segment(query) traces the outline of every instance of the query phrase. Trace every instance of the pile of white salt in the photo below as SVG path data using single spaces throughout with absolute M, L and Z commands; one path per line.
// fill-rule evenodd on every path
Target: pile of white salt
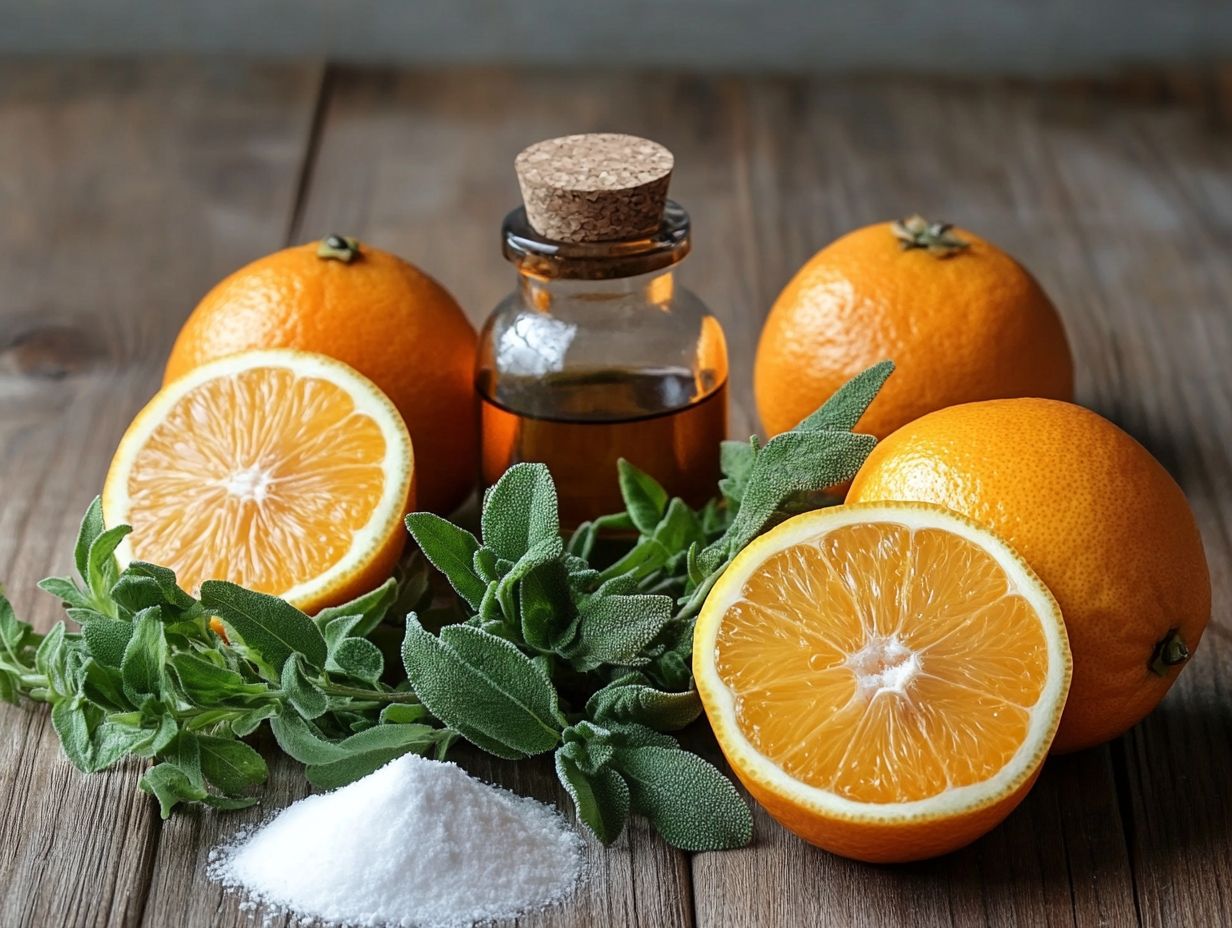
M 352 926 L 398 926 L 402 928 L 452 928 L 541 909 L 565 897 L 582 875 L 582 843 L 563 818 L 549 806 L 476 781 L 455 765 L 408 754 L 349 786 L 292 804 L 266 825 L 211 854 L 210 875 L 228 887 L 245 891 L 252 900 L 303 919 Z

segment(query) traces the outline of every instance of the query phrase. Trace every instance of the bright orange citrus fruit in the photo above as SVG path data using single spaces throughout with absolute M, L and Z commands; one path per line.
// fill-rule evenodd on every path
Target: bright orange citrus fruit
M 939 411 L 907 425 L 877 446 L 854 480 L 847 501 L 916 500 L 941 504 L 971 517 L 1001 535 L 1032 565 L 1060 602 L 1074 658 L 1073 688 L 1053 748 L 1058 752 L 1080 749 L 1116 737 L 1152 710 L 1176 679 L 1182 664 L 1197 647 L 1211 611 L 1211 585 L 1202 543 L 1192 512 L 1179 486 L 1156 460 L 1130 436 L 1094 412 L 1072 404 L 1040 399 L 1013 399 L 963 405 Z
M 282 597 L 308 613 L 347 600 L 379 584 L 390 575 L 406 538 L 401 521 L 410 504 L 414 454 L 408 432 L 392 402 L 370 381 L 344 364 L 324 356 L 288 350 L 244 352 L 203 366 L 163 388 L 137 416 L 122 439 L 107 476 L 102 498 L 105 523 L 134 527 L 117 552 L 121 567 L 137 559 L 173 568 L 182 586 L 195 593 L 206 579 L 223 579 Z
M 1034 782 L 1057 727 L 1069 684 L 1070 658 L 1060 612 L 1045 586 L 1003 541 L 959 515 L 925 504 L 888 504 L 828 508 L 792 518 L 749 545 L 723 574 L 704 604 L 694 635 L 694 670 L 701 699 L 726 758 L 753 796 L 784 826 L 808 841 L 845 856 L 881 863 L 919 859 L 954 850 L 985 833 L 1009 815 Z
M 346 363 L 376 383 L 401 413 L 418 448 L 423 452 L 416 482 L 420 506 L 442 513 L 452 510 L 471 493 L 478 473 L 478 438 L 473 373 L 477 336 L 460 307 L 441 285 L 412 265 L 387 252 L 332 235 L 324 241 L 286 249 L 250 263 L 223 280 L 205 296 L 184 325 L 170 354 L 164 379 L 167 383 L 210 360 L 245 350 L 283 347 L 321 353 Z
M 855 374 L 884 359 L 892 359 L 898 368 L 857 428 L 881 438 L 907 422 L 936 409 L 969 401 L 1018 396 L 1072 399 L 1073 365 L 1062 323 L 1052 303 L 1034 278 L 1007 253 L 969 231 L 928 223 L 915 217 L 902 223 L 879 223 L 851 232 L 820 251 L 801 268 L 778 297 L 762 331 L 755 364 L 755 396 L 762 424 L 770 436 L 792 428 Z

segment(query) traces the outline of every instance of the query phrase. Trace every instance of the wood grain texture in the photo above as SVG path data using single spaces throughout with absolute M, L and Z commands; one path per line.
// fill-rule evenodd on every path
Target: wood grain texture
M 1207 546 L 1215 588 L 1214 619 L 1200 650 L 1158 712 L 1113 745 L 1049 761 L 1037 787 L 1003 826 L 961 853 L 909 867 L 872 867 L 842 860 L 800 843 L 758 810 L 752 848 L 690 857 L 671 850 L 639 823 L 610 850 L 588 844 L 592 877 L 570 903 L 518 923 L 549 926 L 1218 925 L 1232 908 L 1232 541 L 1232 220 L 1232 72 L 1094 86 L 895 79 L 842 80 L 494 71 L 400 72 L 331 68 L 323 82 L 315 69 L 162 64 L 0 69 L 0 391 L 0 571 L 21 610 L 47 624 L 55 606 L 30 592 L 34 579 L 67 566 L 76 517 L 98 485 L 122 426 L 155 384 L 167 344 L 196 296 L 225 271 L 280 244 L 335 232 L 354 234 L 422 265 L 454 292 L 477 325 L 514 281 L 499 249 L 499 219 L 518 201 L 512 158 L 528 142 L 569 131 L 637 132 L 664 142 L 678 158 L 672 193 L 694 216 L 695 248 L 681 275 L 724 320 L 732 356 L 733 435 L 756 431 L 750 371 L 761 321 L 782 284 L 815 249 L 854 226 L 912 212 L 952 219 L 999 242 L 1036 273 L 1063 313 L 1078 361 L 1080 398 L 1123 425 L 1160 457 L 1191 496 Z M 23 761 L 0 766 L 0 881 L 23 888 L 0 897 L 0 924 L 244 925 L 252 918 L 203 876 L 210 847 L 307 790 L 297 765 L 276 760 L 264 808 L 230 816 L 191 813 L 160 825 L 128 769 L 86 780 L 62 762 L 41 711 L 0 709 L 0 750 Z M 512 765 L 466 751 L 458 759 L 476 775 L 554 803 L 563 799 L 547 764 Z M 713 757 L 714 743 L 701 727 L 688 737 Z
M 158 385 L 167 350 L 184 314 L 218 275 L 282 242 L 289 219 L 316 89 L 314 69 L 249 67 L 220 62 L 206 65 L 3 64 L 0 70 L 0 431 L 0 570 L 17 610 L 43 628 L 58 617 L 56 603 L 33 587 L 39 577 L 69 571 L 77 520 L 99 488 L 115 445 L 133 414 Z M 135 786 L 141 771 L 132 764 L 103 775 L 83 778 L 61 756 L 45 711 L 5 708 L 0 714 L 0 886 L 0 925 L 132 925 L 141 918 L 160 834 L 157 809 Z

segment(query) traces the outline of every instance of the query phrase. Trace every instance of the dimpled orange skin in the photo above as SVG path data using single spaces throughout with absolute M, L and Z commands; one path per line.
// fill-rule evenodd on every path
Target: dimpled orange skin
M 770 436 L 791 429 L 854 375 L 880 361 L 892 359 L 898 367 L 857 429 L 880 438 L 921 415 L 953 404 L 1004 397 L 1033 396 L 1072 400 L 1073 365 L 1063 326 L 1052 303 L 1032 276 L 1006 253 L 967 230 L 953 231 L 970 246 L 941 258 L 922 248 L 905 249 L 887 222 L 852 231 L 820 251 L 799 270 L 777 299 L 764 326 L 757 351 L 754 382 L 757 407 L 764 428 Z
M 900 500 L 936 502 L 984 524 L 1011 544 L 1049 587 L 1061 607 L 1073 656 L 1073 675 L 1068 700 L 1052 750 L 1059 754 L 1102 743 L 1121 734 L 1148 714 L 1164 696 L 1184 665 L 1170 667 L 1162 677 L 1148 668 L 1157 645 L 1175 627 L 1192 656 L 1212 609 L 1210 579 L 1200 534 L 1183 491 L 1159 463 L 1133 438 L 1094 412 L 1072 404 L 1042 399 L 1009 399 L 961 405 L 930 414 L 893 433 L 876 447 L 853 481 L 846 501 Z
M 254 348 L 288 347 L 325 354 L 352 366 L 373 381 L 391 399 L 405 420 L 417 452 L 415 477 L 418 505 L 441 514 L 451 512 L 472 492 L 477 472 L 478 438 L 473 373 L 477 334 L 454 298 L 434 280 L 397 256 L 361 243 L 361 255 L 350 263 L 318 257 L 316 242 L 275 252 L 238 270 L 213 287 L 191 314 L 174 344 L 165 372 L 165 384 L 210 360 Z

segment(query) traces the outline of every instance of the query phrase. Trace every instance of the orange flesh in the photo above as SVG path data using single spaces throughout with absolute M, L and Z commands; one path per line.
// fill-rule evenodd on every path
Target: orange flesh
M 281 593 L 335 565 L 352 547 L 355 533 L 366 525 L 380 501 L 386 478 L 382 466 L 387 443 L 377 422 L 357 409 L 349 393 L 327 380 L 303 377 L 286 368 L 264 367 L 206 381 L 181 399 L 136 455 L 128 480 L 133 557 L 173 567 L 183 586 L 195 592 L 205 579 L 224 578 L 259 591 Z
M 812 543 L 794 545 L 770 557 L 746 582 L 740 599 L 722 616 L 716 651 L 717 672 L 734 697 L 737 724 L 755 749 L 797 780 L 858 802 L 883 803 L 919 800 L 992 777 L 1008 763 L 1028 734 L 1029 712 L 1041 695 L 1049 663 L 1043 630 L 1033 608 L 1012 590 L 1004 570 L 982 549 L 959 536 L 940 529 L 911 529 L 895 523 L 867 523 L 838 528 Z

